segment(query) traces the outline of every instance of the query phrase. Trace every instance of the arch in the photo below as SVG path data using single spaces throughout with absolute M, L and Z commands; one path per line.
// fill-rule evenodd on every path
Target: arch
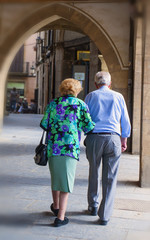
M 14 30 L 10 33 L 2 47 L 2 62 L 3 62 L 1 70 L 1 79 L 0 86 L 4 91 L 5 87 L 6 79 L 9 68 L 12 61 L 19 48 L 28 37 L 32 34 L 37 31 L 48 23 L 53 22 L 61 18 L 66 20 L 77 26 L 94 42 L 103 55 L 107 64 L 109 70 L 111 74 L 115 73 L 116 77 L 118 73 L 122 72 L 126 77 L 126 71 L 122 71 L 124 67 L 122 63 L 121 59 L 114 44 L 108 35 L 100 25 L 99 23 L 98 23 L 84 12 L 71 5 L 63 3 L 49 3 L 47 4 L 39 5 L 39 8 L 34 9 L 21 20 L 18 24 Z M 0 118 L 4 115 L 2 113 L 4 108 L 4 95 L 2 94 L 0 99 L 3 106 L 0 110 Z M 9 43 L 11 38 L 11 44 Z
M 108 66 L 110 73 L 112 70 L 112 65 L 117 67 L 118 71 L 119 69 L 127 69 L 123 65 L 121 58 L 112 40 L 99 23 L 98 23 L 91 17 L 79 9 L 70 5 L 61 3 L 58 4 L 54 3 L 49 3 L 33 11 L 22 20 L 18 25 L 14 31 L 10 34 L 9 39 L 6 39 L 5 44 L 7 47 L 7 54 L 11 53 L 12 59 L 17 51 L 15 51 L 15 45 L 17 48 L 22 45 L 25 39 L 45 25 L 58 19 L 63 18 L 71 22 L 83 31 L 87 35 L 90 37 L 90 38 L 97 46 L 102 53 Z M 12 44 L 10 46 L 10 37 Z M 17 33 L 18 34 L 14 34 L 14 32 Z M 111 58 L 108 56 L 111 55 Z

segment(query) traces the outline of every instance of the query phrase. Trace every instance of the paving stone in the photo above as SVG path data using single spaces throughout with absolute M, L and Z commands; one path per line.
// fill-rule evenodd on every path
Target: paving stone
M 141 240 L 143 239 L 144 240 L 149 240 L 150 238 L 150 232 L 145 232 L 133 231 L 129 231 L 127 235 L 127 238 L 124 240 L 134 240 L 132 239 Z

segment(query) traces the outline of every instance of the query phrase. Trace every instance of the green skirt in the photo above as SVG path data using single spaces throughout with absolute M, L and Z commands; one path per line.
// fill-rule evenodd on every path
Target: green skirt
M 66 192 L 71 192 L 73 191 L 74 183 L 76 168 L 77 160 L 71 157 L 65 156 L 53 156 L 48 159 L 49 164 L 49 167 L 51 175 L 51 186 L 52 190 Z

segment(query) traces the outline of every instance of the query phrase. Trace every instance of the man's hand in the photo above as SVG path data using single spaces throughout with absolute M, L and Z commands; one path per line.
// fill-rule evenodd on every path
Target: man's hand
M 122 138 L 121 136 L 121 148 L 122 152 L 126 151 L 127 147 L 127 138 Z

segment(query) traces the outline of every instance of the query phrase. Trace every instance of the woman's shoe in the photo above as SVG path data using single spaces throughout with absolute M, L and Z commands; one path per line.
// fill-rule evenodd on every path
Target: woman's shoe
M 57 218 L 55 219 L 54 224 L 55 227 L 58 227 L 68 224 L 69 220 L 66 216 L 64 219 L 65 220 L 61 220 Z
M 54 214 L 56 217 L 58 215 L 59 209 L 54 209 L 53 204 L 53 202 L 50 207 L 51 210 Z

